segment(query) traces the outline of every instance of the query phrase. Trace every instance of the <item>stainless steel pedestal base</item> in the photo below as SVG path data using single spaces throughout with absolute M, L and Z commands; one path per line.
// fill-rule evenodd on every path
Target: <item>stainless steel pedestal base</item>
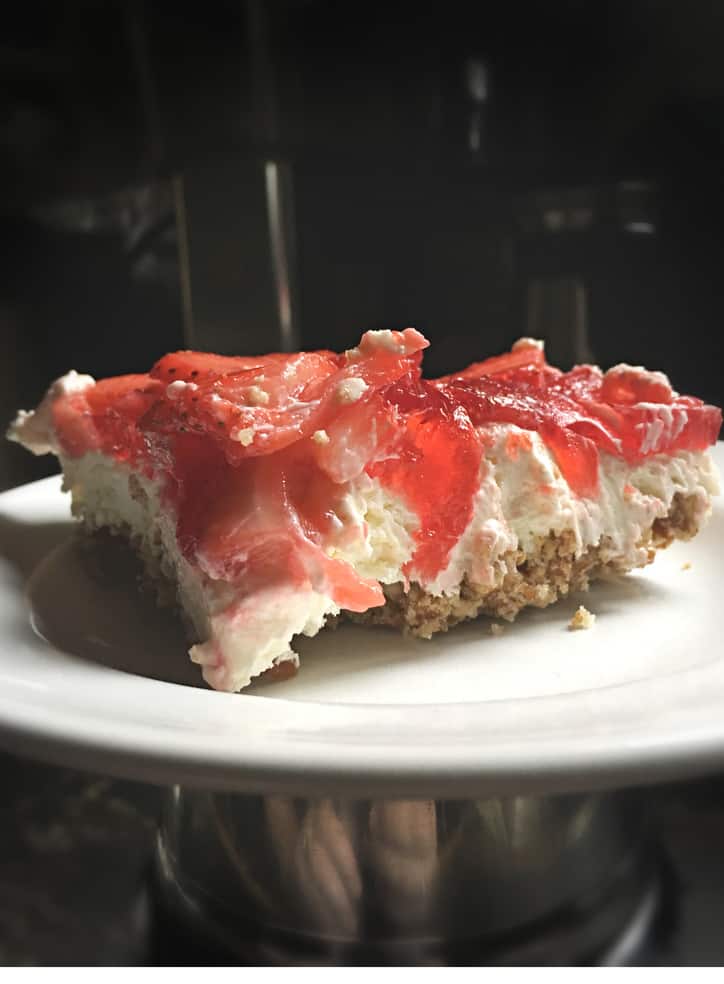
M 333 800 L 215 794 L 175 789 L 170 794 L 158 841 L 157 876 L 163 904 L 193 937 L 237 962 L 284 964 L 572 964 L 588 962 L 625 963 L 652 920 L 657 907 L 657 883 L 645 849 L 641 817 L 636 800 L 624 795 L 490 798 L 464 801 Z

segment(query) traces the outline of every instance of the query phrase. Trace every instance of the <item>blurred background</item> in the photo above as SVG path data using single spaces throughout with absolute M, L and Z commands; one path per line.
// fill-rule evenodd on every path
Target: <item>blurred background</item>
M 544 3 L 336 3 L 329 0 L 206 0 L 204 4 L 135 0 L 36 0 L 3 8 L 0 68 L 0 420 L 37 403 L 50 380 L 72 368 L 99 376 L 147 369 L 164 351 L 185 346 L 240 354 L 305 347 L 348 348 L 366 328 L 417 326 L 432 340 L 426 368 L 434 376 L 503 349 L 523 333 L 546 338 L 550 360 L 567 367 L 578 361 L 646 363 L 669 373 L 678 389 L 724 404 L 724 277 L 724 4 L 715 0 L 548 0 Z M 155 788 L 28 763 L 3 754 L 0 758 L 0 963 L 115 963 L 193 961 L 177 936 L 151 933 L 144 886 L 162 793 Z M 640 963 L 716 963 L 722 960 L 724 782 L 721 777 L 645 793 L 670 865 L 660 917 Z M 56 465 L 0 440 L 0 489 L 42 476 Z
M 229 0 L 195 5 L 137 0 L 37 2 L 4 10 L 0 63 L 0 274 L 0 417 L 36 403 L 50 380 L 71 367 L 97 375 L 146 370 L 161 353 L 180 346 L 243 353 L 302 347 L 347 347 L 367 328 L 417 326 L 432 339 L 426 370 L 435 375 L 504 348 L 523 333 L 547 338 L 549 357 L 565 367 L 578 360 L 643 362 L 669 372 L 678 388 L 722 404 L 724 199 L 724 6 L 714 0 L 627 0 L 499 4 L 337 3 L 321 0 Z M 0 485 L 7 486 L 44 474 L 54 466 L 2 442 Z

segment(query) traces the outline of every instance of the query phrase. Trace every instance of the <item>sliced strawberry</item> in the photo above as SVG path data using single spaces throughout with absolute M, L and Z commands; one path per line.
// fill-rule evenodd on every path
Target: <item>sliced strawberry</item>
M 145 375 L 126 375 L 102 380 L 85 390 L 57 399 L 53 406 L 54 423 L 62 447 L 69 455 L 79 455 L 92 450 L 100 450 L 121 460 L 134 460 L 145 455 L 146 444 L 136 424 L 155 402 L 162 387 L 158 382 Z
M 694 397 L 681 396 L 676 401 L 676 406 L 685 410 L 687 414 L 687 422 L 677 440 L 685 442 L 682 446 L 691 450 L 705 450 L 715 444 L 719 437 L 722 426 L 722 410 L 718 407 L 706 404 Z
M 472 364 L 463 371 L 439 378 L 438 382 L 478 379 L 485 376 L 504 375 L 513 373 L 521 369 L 528 368 L 538 369 L 545 367 L 545 358 L 543 350 L 535 345 L 521 346 L 513 351 Z
M 338 358 L 325 353 L 302 353 L 297 355 L 279 356 L 256 360 L 252 368 L 240 369 L 221 375 L 198 376 L 199 383 L 192 379 L 175 381 L 168 385 L 162 398 L 144 419 L 141 426 L 149 432 L 172 434 L 189 430 L 205 434 L 221 446 L 232 463 L 247 457 L 280 449 L 303 436 L 303 425 L 321 399 L 318 393 L 325 379 L 338 370 Z M 193 373 L 190 362 L 183 368 L 186 374 Z
M 289 366 L 299 362 L 310 367 L 327 365 L 336 368 L 343 364 L 344 357 L 325 350 L 292 354 L 278 353 L 255 357 L 236 357 L 184 350 L 166 355 L 156 362 L 150 372 L 151 377 L 159 379 L 168 384 L 177 380 L 202 384 L 215 379 L 246 373 L 265 374 L 271 378 L 279 378 Z
M 198 382 L 228 374 L 232 372 L 260 368 L 264 358 L 231 357 L 207 353 L 185 350 L 167 354 L 155 363 L 149 374 L 167 384 L 177 380 Z
M 53 425 L 62 451 L 73 458 L 90 451 L 99 451 L 102 445 L 102 438 L 89 409 L 86 392 L 80 392 L 61 397 L 52 404 Z
M 573 398 L 585 413 L 599 419 L 621 444 L 618 453 L 633 461 L 658 453 L 670 453 L 676 450 L 704 450 L 716 441 L 721 424 L 721 411 L 692 397 L 679 397 L 674 394 L 666 377 L 662 374 L 623 365 L 615 367 L 604 374 L 595 367 L 581 366 L 562 376 L 552 388 Z
M 624 422 L 622 433 L 622 453 L 631 462 L 656 454 L 672 453 L 678 450 L 704 450 L 716 442 L 721 426 L 722 418 L 720 409 L 686 397 L 679 397 L 672 404 L 659 407 L 649 404 L 628 407 L 622 406 L 616 408 Z
M 349 430 L 349 421 L 358 416 L 368 419 L 367 405 L 378 391 L 418 366 L 420 344 L 414 331 L 411 336 L 401 333 L 401 352 L 382 347 L 360 350 L 350 358 L 339 357 L 326 352 L 303 353 L 260 360 L 251 368 L 200 380 L 176 380 L 168 385 L 164 395 L 141 422 L 142 429 L 157 435 L 189 430 L 206 434 L 222 447 L 229 462 L 235 464 L 247 458 L 276 452 L 325 428 L 341 418 L 338 430 Z M 334 467 L 330 452 L 324 456 L 330 467 Z M 348 466 L 342 466 L 336 471 L 349 475 Z M 184 366 L 184 373 L 189 373 L 190 362 Z

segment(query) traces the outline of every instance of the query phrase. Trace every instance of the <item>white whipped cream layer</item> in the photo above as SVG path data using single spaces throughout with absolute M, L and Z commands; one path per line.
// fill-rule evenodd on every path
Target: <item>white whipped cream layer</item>
M 337 545 L 328 547 L 327 553 L 352 565 L 362 577 L 375 579 L 384 585 L 401 581 L 403 568 L 412 557 L 415 546 L 414 534 L 419 525 L 418 516 L 404 505 L 401 499 L 391 494 L 381 486 L 378 480 L 370 478 L 364 473 L 349 484 L 349 488 L 336 512 L 336 517 L 343 526 L 343 532 L 337 539 Z

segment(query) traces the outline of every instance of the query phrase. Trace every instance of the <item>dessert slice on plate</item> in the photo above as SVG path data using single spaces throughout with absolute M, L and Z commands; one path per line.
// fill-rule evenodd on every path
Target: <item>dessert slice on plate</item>
M 36 411 L 19 413 L 8 434 L 35 453 L 57 454 L 75 513 L 90 530 L 105 528 L 131 537 L 152 576 L 171 582 L 197 641 L 189 651 L 211 687 L 235 692 L 266 671 L 295 668 L 294 635 L 313 635 L 339 613 L 426 637 L 481 614 L 512 620 L 525 605 L 546 606 L 608 571 L 623 573 L 651 562 L 658 548 L 696 534 L 709 514 L 718 476 L 707 449 L 718 439 L 722 411 L 673 391 L 665 375 L 622 364 L 604 372 L 591 365 L 564 373 L 546 364 L 542 343 L 522 338 L 510 351 L 438 380 L 425 380 L 420 371 L 426 340 L 416 330 L 367 332 L 357 347 L 340 355 L 325 351 L 237 358 L 183 351 L 164 356 L 148 373 L 100 380 L 72 372 L 53 384 Z

